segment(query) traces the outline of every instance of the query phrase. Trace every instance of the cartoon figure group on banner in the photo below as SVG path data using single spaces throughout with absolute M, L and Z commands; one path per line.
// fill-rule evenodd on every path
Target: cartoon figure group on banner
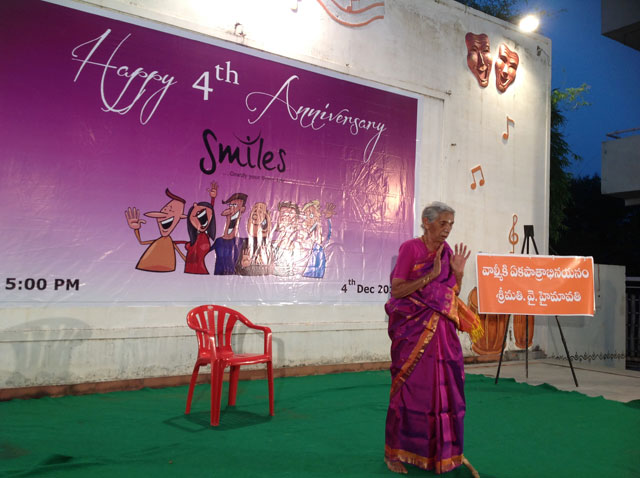
M 326 267 L 325 247 L 331 236 L 331 221 L 335 208 L 335 204 L 328 204 L 323 211 L 318 200 L 309 201 L 301 207 L 292 201 L 282 201 L 278 203 L 277 221 L 274 229 L 270 212 L 265 202 L 255 202 L 249 211 L 247 223 L 247 237 L 240 237 L 240 220 L 247 208 L 248 194 L 236 192 L 221 203 L 227 207 L 219 214 L 225 218 L 224 228 L 221 235 L 216 237 L 216 219 L 214 208 L 218 190 L 218 184 L 213 181 L 208 189 L 210 201 L 194 202 L 185 216 L 184 212 L 186 200 L 166 190 L 169 201 L 158 211 L 145 212 L 144 216 L 156 219 L 161 236 L 154 240 L 141 240 L 140 229 L 146 220 L 140 218 L 140 210 L 131 206 L 124 212 L 128 225 L 134 232 L 139 244 L 148 246 L 136 265 L 136 269 L 151 272 L 170 272 L 176 270 L 177 262 L 176 253 L 185 263 L 184 272 L 191 274 L 209 274 L 205 261 L 208 254 L 213 252 L 215 256 L 214 275 L 259 275 L 296 276 L 311 278 L 323 278 Z M 182 218 L 187 220 L 188 241 L 174 241 L 171 235 Z M 326 221 L 326 236 L 323 226 Z M 186 248 L 184 253 L 180 247 Z

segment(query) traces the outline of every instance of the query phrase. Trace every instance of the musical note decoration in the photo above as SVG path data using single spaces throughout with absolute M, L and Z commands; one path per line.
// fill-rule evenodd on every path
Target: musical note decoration
M 512 218 L 513 222 L 512 226 L 509 232 L 509 241 L 512 246 L 512 250 L 510 253 L 514 254 L 515 252 L 515 247 L 519 240 L 519 236 L 518 235 L 515 231 L 515 227 L 517 223 L 518 219 L 518 218 L 517 214 L 513 214 Z
M 515 127 L 515 121 L 512 119 L 507 115 L 507 130 L 504 134 L 503 132 L 502 138 L 505 140 L 508 140 L 509 136 L 509 125 L 510 121 Z
M 472 190 L 475 190 L 477 186 L 476 177 L 475 172 L 479 172 L 481 177 L 479 181 L 478 182 L 481 187 L 485 184 L 485 181 L 481 165 L 478 165 L 471 169 L 471 170 L 473 181 L 470 186 Z

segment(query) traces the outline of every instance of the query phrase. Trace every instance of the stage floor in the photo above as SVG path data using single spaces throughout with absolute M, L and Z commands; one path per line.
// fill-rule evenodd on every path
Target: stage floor
M 194 476 L 246 478 L 360 478 L 391 477 L 383 459 L 385 428 L 390 382 L 388 370 L 278 378 L 275 382 L 275 416 L 268 416 L 267 380 L 240 381 L 236 406 L 227 406 L 227 394 L 224 390 L 220 427 L 210 427 L 210 387 L 206 384 L 196 386 L 191 414 L 184 415 L 187 386 L 74 396 L 0 402 L 0 476 L 62 477 L 67 478 L 122 478 Z M 526 367 L 523 361 L 503 363 L 499 384 L 494 383 L 497 364 L 466 366 L 465 454 L 484 478 L 539 478 L 543 477 L 632 478 L 640 477 L 640 457 L 637 438 L 640 421 L 640 374 L 588 369 L 581 365 L 576 371 L 580 386 L 575 388 L 569 367 L 538 360 L 529 364 L 529 384 L 523 383 Z M 463 466 L 445 475 L 449 478 L 469 478 L 469 472 Z M 408 476 L 425 477 L 434 475 L 411 466 Z
M 520 383 L 526 383 L 532 385 L 539 385 L 545 383 L 564 391 L 575 391 L 591 397 L 601 396 L 606 399 L 621 402 L 627 402 L 640 399 L 640 371 L 622 370 L 609 367 L 580 364 L 573 364 L 579 387 L 576 388 L 568 361 L 547 359 L 540 360 L 529 360 L 528 379 L 526 375 L 525 361 L 511 361 L 502 363 L 498 384 L 502 378 L 511 378 Z M 469 364 L 464 367 L 467 374 L 477 374 L 495 378 L 497 373 L 498 363 L 488 363 L 486 364 Z

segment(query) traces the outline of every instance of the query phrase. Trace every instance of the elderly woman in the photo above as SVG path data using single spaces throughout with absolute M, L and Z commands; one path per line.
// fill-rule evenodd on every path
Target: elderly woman
M 385 462 L 390 470 L 399 473 L 408 473 L 403 462 L 444 474 L 464 463 L 475 477 L 480 476 L 463 455 L 463 421 L 465 410 L 463 357 L 457 329 L 461 329 L 477 336 L 481 331 L 478 320 L 458 298 L 465 265 L 471 253 L 462 242 L 453 249 L 445 242 L 453 226 L 455 210 L 443 203 L 433 202 L 422 211 L 422 224 L 424 235 L 401 244 L 396 265 L 391 275 L 391 299 L 384 305 L 389 318 L 388 332 L 391 339 L 392 381 L 385 436 Z

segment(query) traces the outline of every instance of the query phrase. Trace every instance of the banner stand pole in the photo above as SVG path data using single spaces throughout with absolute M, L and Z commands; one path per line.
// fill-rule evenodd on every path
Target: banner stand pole
M 497 372 L 495 380 L 495 384 L 497 385 L 501 367 L 505 347 L 509 328 L 510 318 L 511 320 L 511 315 L 509 315 L 507 319 L 507 323 L 505 329 L 501 351 Z
M 566 354 L 570 367 L 576 387 L 579 387 L 578 383 L 569 352 L 567 346 L 563 332 L 559 322 L 558 316 L 556 314 L 555 318 L 558 326 L 562 341 Z
M 529 254 L 529 240 L 531 239 L 535 251 L 539 256 L 539 253 L 535 242 L 534 235 L 533 225 L 524 225 L 524 229 L 525 237 L 522 246 L 521 254 L 525 253 L 525 245 L 526 247 L 526 253 Z M 565 351 L 576 387 L 579 386 L 562 329 L 559 322 L 557 314 L 555 317 Z M 507 323 L 505 329 L 498 368 L 495 380 L 496 385 L 498 382 L 499 376 L 504 353 L 511 316 L 510 314 L 507 319 Z M 528 380 L 528 342 L 525 348 L 525 369 L 526 377 Z M 525 333 L 528 341 L 528 333 L 529 329 L 528 324 L 528 318 L 525 317 L 526 324 L 525 325 L 526 329 Z
M 525 336 L 527 341 L 525 349 L 525 373 L 527 380 L 528 378 L 528 347 L 529 349 L 528 342 L 529 327 L 528 325 L 529 321 L 527 316 L 525 316 Z M 515 325 L 515 317 L 514 319 L 514 327 Z
M 539 253 L 535 242 L 534 235 L 534 230 L 533 225 L 524 225 L 524 232 L 525 236 L 522 245 L 521 254 L 523 254 L 525 250 L 525 244 L 526 246 L 526 254 L 529 254 L 529 243 L 530 239 L 533 244 L 534 249 L 537 256 Z M 529 317 L 525 316 L 525 335 L 527 342 L 527 347 L 525 347 L 525 371 L 526 377 L 528 380 L 528 332 L 529 334 L 528 318 Z M 514 321 L 515 324 L 515 318 Z

